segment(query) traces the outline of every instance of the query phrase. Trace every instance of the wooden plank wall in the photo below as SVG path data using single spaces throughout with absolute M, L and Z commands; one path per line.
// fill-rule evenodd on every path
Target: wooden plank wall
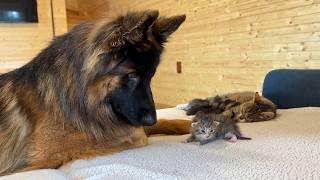
M 153 92 L 157 103 L 172 105 L 183 103 L 196 97 L 204 97 L 226 92 L 247 90 L 260 91 L 263 79 L 268 71 L 278 68 L 320 68 L 320 0 L 199 0 L 195 1 L 179 0 L 136 0 L 132 1 L 122 0 L 112 1 L 116 12 L 137 9 L 159 9 L 162 15 L 187 14 L 187 19 L 179 31 L 175 33 L 166 47 L 166 51 L 163 55 L 162 62 L 152 83 Z M 182 74 L 176 74 L 176 61 L 182 61 Z
M 87 1 L 89 0 L 66 0 L 67 4 L 67 16 L 68 30 L 70 30 L 76 25 L 81 23 L 85 21 L 96 20 L 101 18 L 99 17 L 105 17 L 109 15 L 110 2 L 107 0 L 93 0 Z
M 86 8 L 87 8 L 89 4 L 91 4 L 95 0 L 89 1 L 84 1 L 88 3 L 88 4 L 85 4 L 81 2 L 78 0 L 66 0 L 67 17 L 67 21 L 68 31 L 69 31 L 75 26 L 85 21 L 87 21 L 91 19 L 88 14 Z
M 53 6 L 53 13 L 54 21 L 55 35 L 57 36 L 66 33 L 68 29 L 67 24 L 66 4 L 66 0 L 52 0 Z M 50 0 L 45 0 L 48 1 Z M 40 0 L 36 0 L 38 1 Z
M 69 31 L 75 26 L 85 21 L 87 21 L 91 19 L 91 18 L 87 16 L 87 15 L 83 13 L 78 11 L 70 10 L 67 9 L 67 21 L 68 31 Z
M 51 15 L 50 0 L 37 0 L 38 9 L 38 15 L 39 23 L 19 23 L 15 24 L 7 23 L 0 23 L 0 73 L 6 72 L 21 66 L 30 60 L 42 49 L 47 46 L 48 42 L 53 39 L 52 20 Z M 53 5 L 55 29 L 57 35 L 61 34 L 67 31 L 66 17 L 66 13 L 65 0 L 54 0 Z

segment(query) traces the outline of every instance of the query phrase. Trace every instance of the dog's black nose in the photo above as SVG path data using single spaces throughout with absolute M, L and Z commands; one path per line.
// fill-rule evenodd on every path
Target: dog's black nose
M 142 117 L 142 122 L 144 126 L 150 126 L 155 124 L 157 120 L 155 111 L 154 113 L 149 113 L 145 114 L 143 118 Z

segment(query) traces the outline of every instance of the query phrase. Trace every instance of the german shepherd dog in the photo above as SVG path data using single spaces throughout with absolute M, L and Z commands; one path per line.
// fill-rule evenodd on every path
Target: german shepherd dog
M 157 120 L 150 82 L 156 71 L 164 45 L 168 38 L 185 21 L 185 15 L 169 17 L 158 17 L 158 11 L 144 11 L 142 12 L 130 12 L 111 21 L 89 22 L 77 26 L 71 31 L 54 39 L 50 45 L 35 57 L 32 61 L 20 68 L 0 76 L 0 175 L 42 168 L 56 168 L 72 160 L 110 154 L 119 151 L 147 145 L 147 135 L 156 133 L 175 134 L 184 134 L 189 133 L 190 121 L 184 120 Z

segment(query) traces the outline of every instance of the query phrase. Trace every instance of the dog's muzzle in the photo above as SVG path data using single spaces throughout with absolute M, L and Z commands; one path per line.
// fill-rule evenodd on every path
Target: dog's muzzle
M 155 124 L 157 120 L 156 115 L 156 113 L 149 113 L 143 116 L 145 117 L 142 118 L 142 122 L 144 126 L 150 126 Z

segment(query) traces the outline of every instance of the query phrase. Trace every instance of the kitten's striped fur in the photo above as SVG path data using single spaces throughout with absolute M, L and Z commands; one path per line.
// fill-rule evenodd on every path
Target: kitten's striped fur
M 228 110 L 223 113 L 218 114 L 214 113 L 210 113 L 198 112 L 193 119 L 192 124 L 190 131 L 191 135 L 190 136 L 187 140 L 187 142 L 199 142 L 200 145 L 206 144 L 211 142 L 219 138 L 229 139 L 229 141 L 234 142 L 238 140 L 236 139 L 247 140 L 251 140 L 251 138 L 243 137 L 239 127 L 236 123 L 235 120 L 235 114 L 230 110 Z
M 237 121 L 246 122 L 253 122 L 270 120 L 276 118 L 276 105 L 266 98 L 261 96 L 257 93 L 251 92 L 240 92 L 236 93 L 232 93 L 219 96 L 212 97 L 205 99 L 195 99 L 190 102 L 188 106 L 187 115 L 193 115 L 200 111 L 208 113 L 221 113 L 225 111 L 230 110 L 236 114 Z

